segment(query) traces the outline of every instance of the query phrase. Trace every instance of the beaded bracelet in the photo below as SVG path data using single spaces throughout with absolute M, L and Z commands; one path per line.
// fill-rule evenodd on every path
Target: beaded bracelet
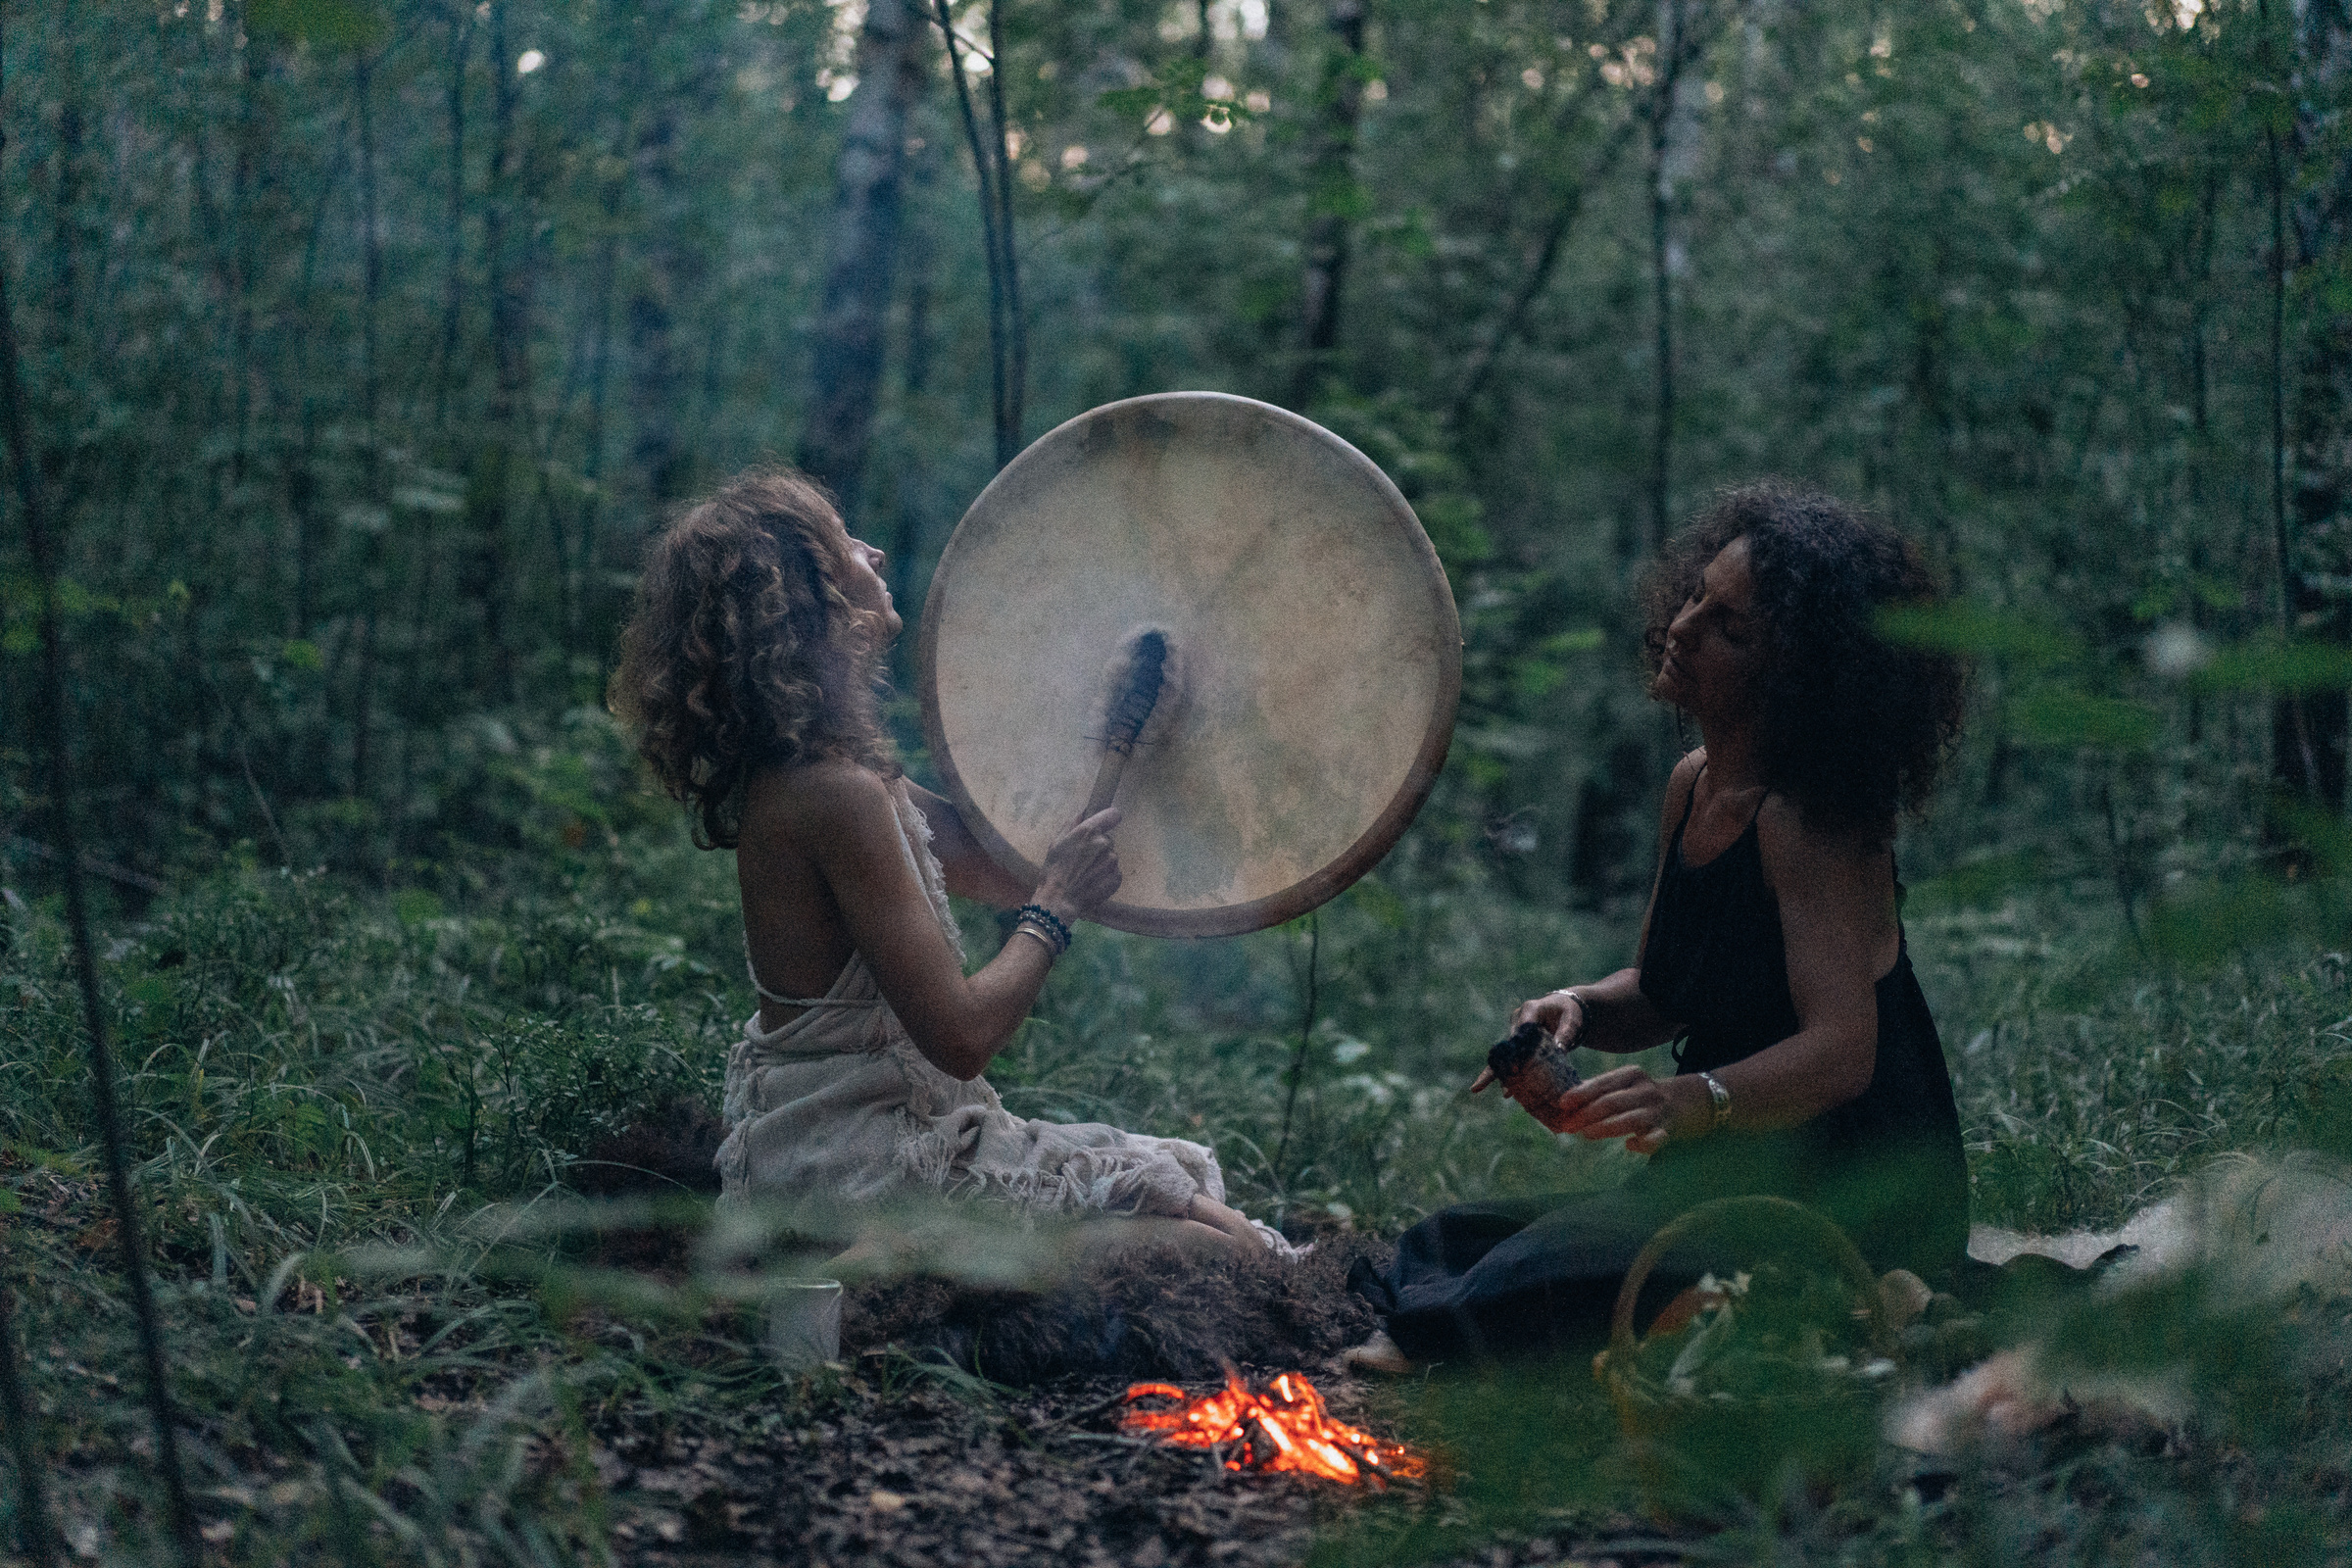
M 1056 956 L 1067 951 L 1073 939 L 1073 935 L 1068 925 L 1042 905 L 1031 903 L 1023 906 L 1015 911 L 1016 922 L 1029 921 L 1038 925 L 1053 939 Z

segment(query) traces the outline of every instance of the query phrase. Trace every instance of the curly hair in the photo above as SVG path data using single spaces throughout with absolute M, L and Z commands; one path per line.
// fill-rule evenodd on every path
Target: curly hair
M 637 733 L 638 748 L 664 790 L 696 812 L 696 842 L 705 848 L 736 846 L 746 786 L 759 770 L 833 758 L 855 761 L 892 779 L 901 769 L 878 719 L 876 698 L 888 637 L 881 614 L 853 606 L 841 588 L 848 535 L 829 498 L 815 482 L 787 468 L 747 470 L 678 514 L 651 545 L 607 698 L 611 710 Z
M 1643 586 L 1644 655 L 1653 679 L 1661 666 L 1668 625 L 1698 588 L 1704 568 L 1731 541 L 1747 538 L 1754 611 L 1767 629 L 1759 691 L 1762 764 L 1770 787 L 1794 801 L 1808 825 L 1830 831 L 1890 825 L 1899 810 L 1923 808 L 1960 730 L 1967 668 L 1949 654 L 1891 645 L 1879 636 L 1874 621 L 1883 607 L 1933 603 L 1938 591 L 1915 545 L 1898 533 L 1830 497 L 1777 480 L 1725 491 L 1711 508 L 1670 544 Z

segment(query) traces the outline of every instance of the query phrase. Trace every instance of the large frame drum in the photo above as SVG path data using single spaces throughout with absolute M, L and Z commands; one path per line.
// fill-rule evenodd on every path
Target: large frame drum
M 1101 407 L 1053 430 L 1009 464 L 971 506 L 939 561 L 923 614 L 918 656 L 924 726 L 943 783 L 985 850 L 1011 873 L 1034 880 L 1050 841 L 1078 815 L 1103 756 L 1106 674 L 1141 628 L 1161 629 L 1170 641 L 1170 687 L 1122 775 L 1116 844 L 1125 883 L 1095 919 L 1148 935 L 1210 936 L 1259 929 L 1314 908 L 1363 875 L 1394 844 L 1425 801 L 1447 751 L 1461 683 L 1459 620 L 1442 565 L 1408 504 L 1376 464 L 1309 419 L 1250 399 L 1195 391 L 1142 397 Z

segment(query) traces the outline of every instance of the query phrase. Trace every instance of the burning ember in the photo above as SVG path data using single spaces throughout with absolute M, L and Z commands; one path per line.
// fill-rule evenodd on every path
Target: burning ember
M 1328 1416 L 1321 1396 L 1305 1378 L 1292 1372 L 1278 1375 L 1260 1391 L 1253 1391 L 1230 1368 L 1224 1390 L 1190 1400 L 1182 1389 L 1167 1384 L 1138 1383 L 1126 1392 L 1129 1407 L 1120 1421 L 1123 1433 L 1160 1435 L 1169 1445 L 1221 1451 L 1227 1469 L 1304 1472 L 1348 1484 L 1420 1479 L 1427 1472 L 1427 1460 L 1404 1446 L 1385 1442 Z M 1175 1408 L 1138 1409 L 1134 1401 L 1154 1398 L 1175 1399 Z

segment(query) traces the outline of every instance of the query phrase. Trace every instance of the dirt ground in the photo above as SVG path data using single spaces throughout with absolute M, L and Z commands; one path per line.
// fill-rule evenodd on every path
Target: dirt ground
M 902 1568 L 1044 1563 L 1155 1568 L 1171 1564 L 1266 1565 L 1299 1562 L 1318 1532 L 1370 1500 L 1357 1489 L 1293 1475 L 1237 1475 L 1206 1455 L 1118 1435 L 1119 1380 L 1084 1382 L 991 1401 L 945 1387 L 883 1396 L 863 1377 L 850 1377 L 818 1399 L 825 1407 L 804 1426 L 756 1441 L 711 1423 L 600 1432 L 595 1463 L 612 1513 L 612 1538 L 622 1561 L 644 1565 L 866 1564 Z M 1601 1555 L 1564 1540 L 1530 1539 L 1494 1544 L 1470 1561 L 1485 1565 L 1571 1561 L 1630 1564 L 1679 1558 L 1670 1542 L 1628 1542 Z M 1335 1416 L 1380 1431 L 1382 1391 L 1317 1368 L 1314 1373 Z M 1625 1535 L 1645 1533 L 1629 1518 Z

